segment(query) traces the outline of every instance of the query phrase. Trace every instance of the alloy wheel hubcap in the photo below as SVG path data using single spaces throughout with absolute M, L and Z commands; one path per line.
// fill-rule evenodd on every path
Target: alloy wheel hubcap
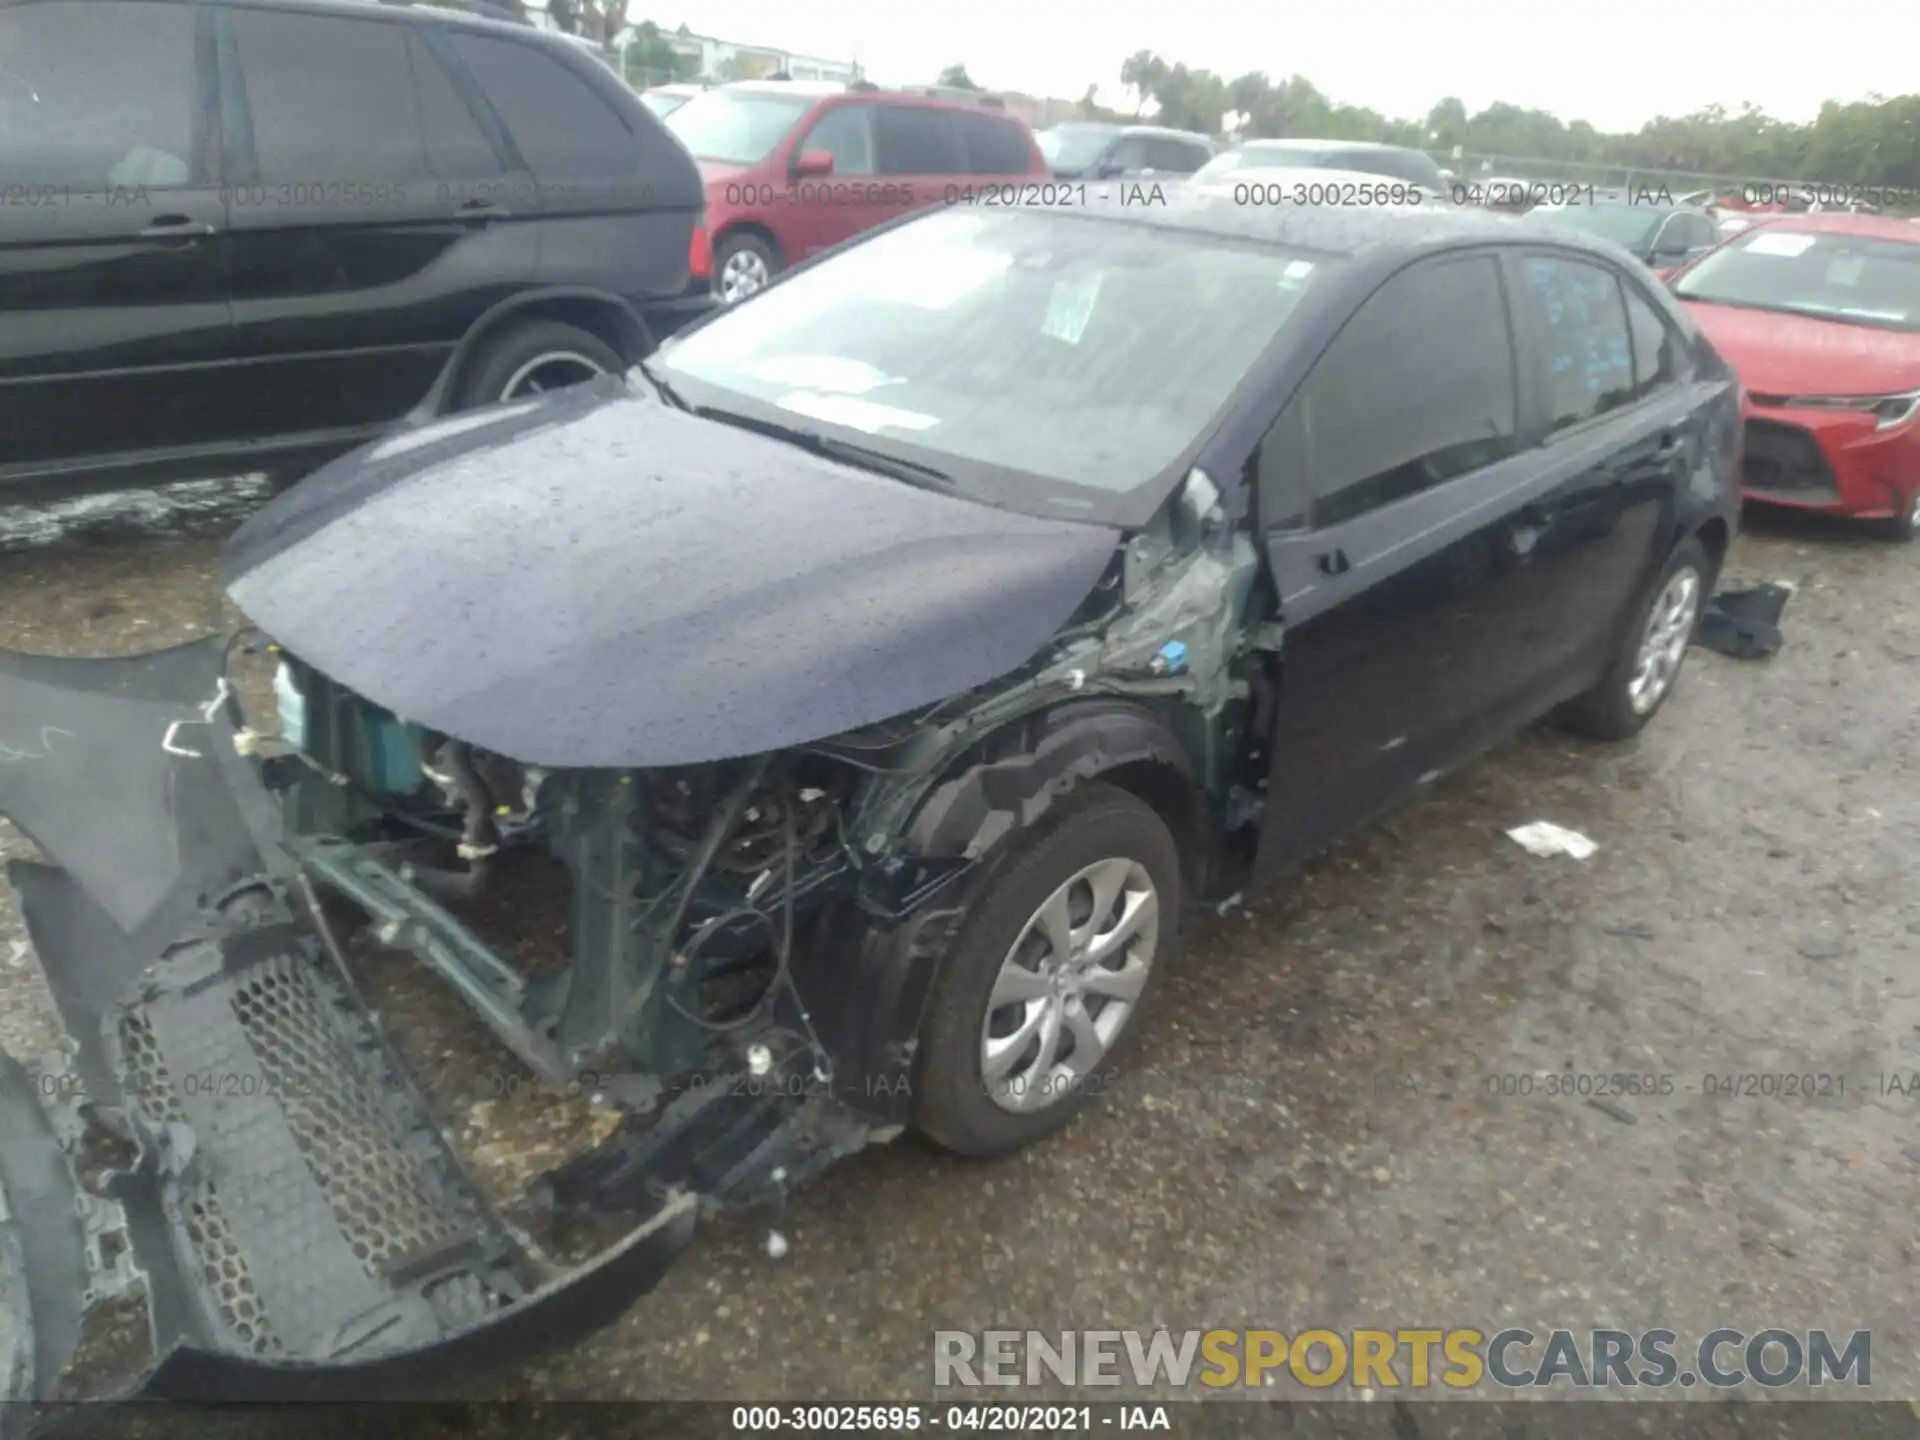
M 1689 566 L 1674 572 L 1652 607 L 1637 657 L 1635 671 L 1628 687 L 1629 700 L 1637 714 L 1647 714 L 1666 693 L 1678 671 L 1691 640 L 1700 609 L 1700 576 Z
M 723 298 L 731 302 L 756 292 L 769 282 L 770 274 L 765 260 L 753 250 L 743 249 L 732 253 L 723 264 L 720 279 L 720 290 Z
M 600 366 L 585 357 L 572 352 L 554 352 L 535 357 L 515 371 L 503 388 L 500 399 L 503 403 L 585 382 L 605 373 Z
M 1149 874 L 1139 862 L 1115 857 L 1086 866 L 1058 887 L 1028 920 L 1002 964 L 989 999 L 981 1038 L 981 1075 L 989 1097 L 1001 1110 L 1029 1114 L 1069 1098 L 1111 1049 L 1134 1012 L 1152 966 L 1161 925 L 1159 896 Z

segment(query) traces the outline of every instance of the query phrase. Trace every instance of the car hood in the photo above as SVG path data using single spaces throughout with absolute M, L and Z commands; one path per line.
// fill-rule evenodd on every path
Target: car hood
M 1861 396 L 1899 393 L 1920 387 L 1920 336 L 1776 311 L 1683 301 L 1714 347 L 1732 366 L 1749 392 L 1783 395 Z
M 820 459 L 791 445 L 683 412 L 610 377 L 557 395 L 482 411 L 405 432 L 326 467 L 264 507 L 231 540 L 222 568 L 231 598 L 275 641 L 340 684 L 422 725 L 531 765 L 629 768 L 685 764 L 769 751 L 898 715 L 995 679 L 1024 663 L 1076 612 L 1111 561 L 1120 533 L 1102 526 L 1022 516 Z

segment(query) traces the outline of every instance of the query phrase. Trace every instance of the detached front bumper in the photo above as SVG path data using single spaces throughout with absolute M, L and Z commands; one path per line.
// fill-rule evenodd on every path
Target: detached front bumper
M 413 1397 L 579 1339 L 614 1319 L 653 1286 L 692 1237 L 698 1201 L 673 1192 L 622 1241 L 576 1269 L 556 1264 L 480 1195 L 367 1010 L 312 906 L 312 892 L 281 843 L 279 807 L 236 742 L 241 721 L 225 680 L 226 645 L 213 639 L 126 660 L 53 659 L 0 652 L 0 810 L 38 844 L 48 863 L 14 863 L 8 874 L 74 1051 L 72 1073 L 51 1086 L 0 1062 L 0 1297 L 14 1329 L 0 1329 L 0 1378 L 10 1399 L 96 1398 L 101 1377 L 84 1373 L 98 1311 L 145 1310 L 134 1364 L 103 1369 L 105 1393 L 199 1400 Z

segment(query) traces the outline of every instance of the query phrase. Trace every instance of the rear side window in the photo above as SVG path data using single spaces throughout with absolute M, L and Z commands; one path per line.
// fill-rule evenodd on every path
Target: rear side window
M 1120 172 L 1135 172 L 1147 167 L 1147 153 L 1146 142 L 1142 137 L 1130 136 L 1120 140 L 1105 157 L 1103 163 L 1105 167 L 1117 168 Z
M 195 42 L 193 9 L 182 5 L 87 0 L 83 2 L 0 6 L 0 182 L 26 187 L 62 187 L 80 190 L 182 187 L 194 179 Z
M 908 175 L 952 175 L 968 173 L 950 113 L 940 109 L 906 105 L 877 106 L 875 117 L 876 144 L 880 173 Z
M 502 167 L 499 157 L 444 67 L 418 35 L 410 35 L 408 45 L 429 170 L 434 176 L 449 179 L 482 177 L 499 173 Z
M 1579 260 L 1529 255 L 1522 265 L 1541 323 L 1552 432 L 1574 426 L 1628 404 L 1635 393 L 1634 367 L 1621 286 L 1611 270 Z
M 831 108 L 811 129 L 798 147 L 801 152 L 817 150 L 833 156 L 835 175 L 871 175 L 875 172 L 872 107 L 854 104 L 843 104 Z
M 967 173 L 979 175 L 1010 175 L 1026 173 L 1032 164 L 1027 132 L 1015 121 L 988 115 L 957 114 L 952 117 L 965 153 Z
M 252 128 L 258 180 L 270 184 L 393 181 L 422 177 L 428 174 L 405 32 L 395 23 L 294 12 L 235 9 L 230 12 Z
M 1290 404 L 1298 416 L 1284 416 L 1271 437 L 1279 454 L 1303 455 L 1311 478 L 1311 523 L 1316 527 L 1339 523 L 1507 458 L 1517 451 L 1516 374 L 1505 299 L 1495 259 L 1478 256 L 1419 264 L 1391 279 L 1369 298 L 1336 337 Z
M 1675 223 L 1677 233 L 1675 237 L 1677 249 L 1694 249 L 1712 245 L 1717 239 L 1717 232 L 1711 220 L 1704 215 L 1692 212 L 1687 212 L 1680 215 Z
M 1210 158 L 1206 153 L 1190 143 L 1166 138 L 1154 138 L 1146 141 L 1146 168 L 1162 173 L 1185 174 L 1193 173 Z
M 535 176 L 611 176 L 632 174 L 639 167 L 639 144 L 617 112 L 582 77 L 535 45 L 457 31 L 449 37 L 453 50 L 472 71 Z
M 1675 380 L 1678 373 L 1678 338 L 1673 329 L 1645 300 L 1626 287 L 1625 292 L 1634 365 L 1634 399 L 1640 398 Z

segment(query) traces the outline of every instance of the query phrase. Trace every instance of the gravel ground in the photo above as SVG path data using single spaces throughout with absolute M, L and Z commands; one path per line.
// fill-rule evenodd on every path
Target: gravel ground
M 1517 739 L 1316 863 L 1282 890 L 1198 923 L 1125 1077 L 1062 1138 L 1000 1163 L 959 1163 L 907 1142 L 858 1155 L 802 1192 L 777 1222 L 792 1251 L 767 1259 L 764 1222 L 720 1222 L 626 1320 L 578 1350 L 485 1386 L 512 1397 L 929 1397 L 935 1329 L 1444 1326 L 1673 1328 L 1687 1341 L 1717 1327 L 1872 1329 L 1875 1395 L 1920 1399 L 1920 1323 L 1914 1279 L 1920 1215 L 1920 1096 L 1882 1095 L 1881 1076 L 1920 1073 L 1920 608 L 1913 603 L 1915 553 L 1831 525 L 1756 519 L 1729 559 L 1728 583 L 1792 579 L 1786 649 L 1764 664 L 1696 652 L 1667 711 L 1638 743 L 1595 748 L 1543 728 Z M 220 539 L 254 492 L 215 485 L 169 503 L 138 497 L 0 520 L 0 646 L 65 653 L 120 653 L 170 644 L 229 621 L 213 578 Z M 8 900 L 0 914 L 0 1042 L 24 1058 L 51 1048 L 37 972 Z M 432 1085 L 470 1145 L 520 1153 L 510 1094 L 489 1105 L 479 1070 Z M 1843 1076 L 1845 1092 L 1811 1100 L 1702 1094 L 1706 1076 Z M 1672 1094 L 1594 1102 L 1546 1095 L 1549 1074 L 1672 1076 Z M 1538 818 L 1580 829 L 1601 847 L 1588 862 L 1529 857 L 1501 831 Z

